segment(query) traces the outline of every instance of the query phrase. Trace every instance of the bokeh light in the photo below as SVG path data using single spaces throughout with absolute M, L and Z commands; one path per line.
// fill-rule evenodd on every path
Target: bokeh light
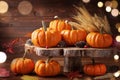
M 119 59 L 119 55 L 115 54 L 117 55 L 114 55 L 114 60 L 118 60 Z
M 120 42 L 120 35 L 116 36 L 116 41 L 119 42 Z
M 89 3 L 91 1 L 89 0 L 81 0 L 85 3 Z
M 6 53 L 2 52 L 0 52 L 0 63 L 4 63 L 6 61 L 7 57 Z
M 119 71 L 118 71 L 113 74 L 115 77 L 119 77 L 120 75 Z
M 112 8 L 117 8 L 118 6 L 118 2 L 116 0 L 112 0 L 111 2 L 112 4 Z
M 110 1 L 106 1 L 105 3 L 105 7 L 110 6 L 111 8 L 112 4 Z
M 21 1 L 18 5 L 18 11 L 23 15 L 27 15 L 31 13 L 33 8 L 31 3 L 28 1 Z
M 117 29 L 120 27 L 120 23 L 116 23 L 116 25 L 115 25 Z
M 120 32 L 120 26 L 118 29 L 118 32 Z
M 99 1 L 97 5 L 99 6 L 97 7 L 101 7 L 99 8 L 103 7 L 103 2 Z
M 117 17 L 119 14 L 119 10 L 117 9 L 112 9 L 111 12 L 112 16 Z
M 106 7 L 106 12 L 111 12 L 111 7 L 109 6 Z
M 9 7 L 7 3 L 8 2 L 2 1 L 0 1 L 0 13 L 2 14 L 7 12 L 8 11 L 8 7 Z

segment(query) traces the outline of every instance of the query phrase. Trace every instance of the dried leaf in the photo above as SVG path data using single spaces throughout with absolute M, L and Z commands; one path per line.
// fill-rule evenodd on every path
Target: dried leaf
M 23 80 L 39 80 L 39 77 L 35 76 L 24 75 L 20 78 Z

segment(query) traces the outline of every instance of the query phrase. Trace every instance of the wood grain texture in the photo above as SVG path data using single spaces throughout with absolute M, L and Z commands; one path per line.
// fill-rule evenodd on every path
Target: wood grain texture
M 98 48 L 81 48 L 73 47 L 59 48 L 55 47 L 51 48 L 45 48 L 37 47 L 33 45 L 32 46 L 27 44 L 25 44 L 25 49 L 29 49 L 39 56 L 51 56 L 49 55 L 53 56 L 57 56 L 56 55 L 60 56 L 71 57 L 77 57 L 75 56 L 84 57 L 94 57 L 92 58 L 97 57 L 112 57 L 119 52 L 118 51 L 116 48 L 100 48 L 102 49 Z
M 75 8 L 74 9 L 73 5 L 85 5 L 87 7 L 88 11 L 93 14 L 94 12 L 95 14 L 95 12 L 100 14 L 101 15 L 103 15 L 105 11 L 103 10 L 101 14 L 101 9 L 98 9 L 97 6 L 91 4 L 94 4 L 98 1 L 94 1 L 94 0 L 90 2 L 91 3 L 86 5 L 87 4 L 82 3 L 82 1 L 78 0 L 30 0 L 28 1 L 32 4 L 33 8 L 32 12 L 30 14 L 26 15 L 24 15 L 20 14 L 17 8 L 18 8 L 19 3 L 23 1 L 24 0 L 17 0 L 9 1 L 11 0 L 6 0 L 7 3 L 8 1 L 9 6 L 9 10 L 8 12 L 4 14 L 0 14 L 0 34 L 4 34 L 5 35 L 0 35 L 0 37 L 2 40 L 4 42 L 6 38 L 15 38 L 17 37 L 26 38 L 25 34 L 30 33 L 37 28 L 39 28 L 41 25 L 41 20 L 45 20 L 45 21 L 47 24 L 48 25 L 50 21 L 54 19 L 53 17 L 56 15 L 57 15 L 61 18 L 64 19 L 73 20 L 72 17 L 75 13 L 76 15 Z M 110 18 L 111 23 L 110 21 L 111 25 L 113 25 L 118 20 L 120 19 L 113 20 L 111 19 Z M 113 32 L 117 34 L 117 30 L 113 29 L 111 30 L 115 30 Z M 112 21 L 116 21 L 114 22 Z M 115 28 L 114 26 L 113 28 Z

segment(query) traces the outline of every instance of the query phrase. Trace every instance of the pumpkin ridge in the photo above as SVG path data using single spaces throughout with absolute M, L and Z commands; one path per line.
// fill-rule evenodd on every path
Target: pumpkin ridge
M 103 73 L 101 66 L 102 67 L 101 65 L 103 64 L 101 64 L 99 65 L 100 69 L 100 73 Z M 102 74 L 100 74 L 100 75 L 101 75 Z
M 58 31 L 59 27 L 59 26 L 59 20 L 54 20 L 52 23 L 52 25 L 55 25 L 52 27 L 56 28 L 54 29 Z M 55 22 L 57 24 L 54 24 Z M 58 26 L 58 27 L 56 27 L 54 26 Z
M 17 70 L 18 73 L 23 73 L 21 67 L 23 66 L 23 62 L 20 57 L 18 61 L 16 64 L 17 68 L 16 66 Z
M 46 71 L 45 67 L 46 67 L 45 63 L 41 63 L 38 68 L 38 74 L 41 76 L 43 76 L 43 73 L 45 77 L 46 75 Z
M 45 32 L 45 46 L 48 47 L 49 45 L 49 41 L 51 40 L 48 39 L 48 35 L 51 36 L 49 34 L 51 33 Z
M 42 33 L 45 35 L 45 32 L 40 30 L 37 35 L 37 43 L 38 43 L 38 47 L 40 45 L 40 43 L 43 43 L 43 42 L 45 40 L 43 36 L 39 34 Z M 42 40 L 41 40 L 41 37 L 42 37 Z M 44 39 L 44 40 L 43 40 Z M 42 44 L 41 45 L 42 45 Z
M 54 71 L 55 69 L 51 62 L 50 61 L 50 65 L 53 66 L 51 68 L 52 72 L 50 73 L 54 74 L 56 72 Z
M 40 61 L 37 61 L 35 65 L 35 67 L 34 71 L 39 74 L 39 71 L 37 70 L 39 67 L 39 65 Z
M 64 28 L 65 24 L 61 19 L 58 24 L 57 30 L 60 31 L 62 31 Z
M 14 60 L 13 61 L 11 64 L 11 70 L 16 73 L 17 73 L 17 70 L 16 67 L 17 69 L 16 65 L 17 67 L 16 63 L 17 63 L 19 58 L 18 58 Z M 14 67 L 14 65 L 15 65 L 15 66 Z
M 26 64 L 25 60 L 27 59 L 23 58 L 25 59 L 21 58 L 21 65 L 19 69 L 22 74 L 26 74 L 26 72 L 28 68 L 26 70 L 25 64 Z
M 33 32 L 31 35 L 32 42 L 36 45 L 38 45 L 37 41 L 38 43 L 37 38 L 37 37 L 33 35 L 37 35 L 37 34 L 39 30 L 38 28 L 37 30 L 34 30 L 37 32 Z
M 39 35 L 37 35 L 41 32 L 39 30 L 38 33 L 36 34 L 37 36 L 37 40 L 36 38 L 37 41 L 38 46 L 39 44 Z

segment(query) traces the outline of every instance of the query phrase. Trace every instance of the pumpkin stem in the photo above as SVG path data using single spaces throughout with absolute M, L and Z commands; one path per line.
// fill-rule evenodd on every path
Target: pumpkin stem
M 29 52 L 29 49 L 25 49 L 25 51 L 22 58 L 25 59 L 26 54 Z
M 56 15 L 55 17 L 54 15 L 54 19 L 58 19 L 60 18 Z
M 71 26 L 72 30 L 74 30 L 74 28 L 75 27 Z
M 75 30 L 74 26 L 71 25 L 71 29 L 74 30 Z M 67 20 L 65 20 L 65 23 L 69 24 L 69 21 Z
M 49 56 L 46 61 L 46 63 L 50 63 L 49 62 L 52 57 L 53 56 Z
M 104 28 L 102 24 L 101 23 L 100 32 L 102 34 L 103 34 Z
M 42 25 L 45 32 L 47 29 L 44 21 L 42 19 Z

